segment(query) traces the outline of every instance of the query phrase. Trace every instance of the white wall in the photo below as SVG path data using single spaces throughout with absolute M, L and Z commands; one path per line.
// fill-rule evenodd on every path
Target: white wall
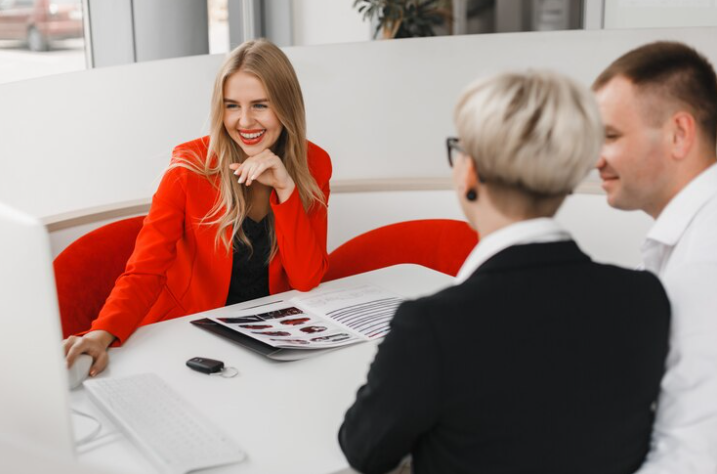
M 604 28 L 635 28 L 694 27 L 717 26 L 717 2 L 709 0 L 604 0 Z
M 600 262 L 617 264 L 635 269 L 641 261 L 640 247 L 646 234 L 653 222 L 652 218 L 640 211 L 627 212 L 614 209 L 609 206 L 604 195 L 572 194 L 566 201 L 560 209 L 556 217 L 559 222 L 570 232 L 582 249 L 586 252 L 595 260 Z
M 293 24 L 293 44 L 299 46 L 366 41 L 373 37 L 369 21 L 364 22 L 357 9 L 352 8 L 354 0 L 292 0 Z

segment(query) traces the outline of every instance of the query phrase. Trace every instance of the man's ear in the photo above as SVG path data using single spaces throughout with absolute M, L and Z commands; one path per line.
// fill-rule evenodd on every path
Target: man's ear
M 672 143 L 672 155 L 676 160 L 680 161 L 686 158 L 694 146 L 696 138 L 696 122 L 693 115 L 684 111 L 680 111 L 673 115 L 670 121 Z

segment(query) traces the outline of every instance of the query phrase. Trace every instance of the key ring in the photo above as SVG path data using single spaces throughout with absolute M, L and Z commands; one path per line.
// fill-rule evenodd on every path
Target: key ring
M 239 373 L 238 369 L 234 367 L 223 367 L 220 371 L 210 374 L 211 375 L 217 375 L 223 378 L 232 378 L 238 375 Z

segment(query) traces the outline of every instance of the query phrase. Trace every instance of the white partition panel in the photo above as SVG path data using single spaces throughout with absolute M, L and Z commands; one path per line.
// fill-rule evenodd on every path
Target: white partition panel
M 717 64 L 716 28 L 621 31 L 575 31 L 458 36 L 286 48 L 301 79 L 307 105 L 309 137 L 331 152 L 336 179 L 426 177 L 448 177 L 444 147 L 444 137 L 453 133 L 452 108 L 462 89 L 476 77 L 508 69 L 551 68 L 566 72 L 588 84 L 610 60 L 636 45 L 658 39 L 678 39 L 697 46 Z M 174 145 L 205 133 L 213 78 L 222 58 L 216 54 L 105 68 L 0 85 L 0 158 L 3 171 L 0 175 L 0 200 L 42 218 L 87 208 L 149 197 Z
M 104 68 L 0 85 L 0 200 L 43 219 L 80 210 L 140 199 L 148 199 L 154 191 L 174 145 L 198 136 L 207 130 L 208 104 L 215 72 L 222 60 L 218 55 L 192 57 Z
M 567 73 L 587 84 L 613 59 L 637 45 L 660 39 L 675 39 L 694 45 L 717 64 L 716 28 L 574 31 L 457 36 L 286 48 L 303 86 L 307 109 L 309 138 L 328 150 L 334 162 L 334 181 L 449 177 L 444 148 L 444 138 L 454 133 L 451 110 L 462 89 L 475 78 L 508 69 L 551 68 Z M 106 68 L 0 85 L 0 200 L 52 223 L 93 209 L 120 206 L 127 202 L 148 201 L 169 158 L 172 146 L 206 133 L 212 83 L 222 56 L 191 57 Z M 384 200 L 357 194 L 356 211 L 345 217 L 347 222 L 372 223 Z M 575 219 L 591 219 L 589 214 L 576 212 Z M 455 212 L 455 207 L 445 207 L 445 216 Z M 413 216 L 409 206 L 400 215 Z M 618 229 L 606 224 L 605 232 Z
M 465 220 L 457 203 L 457 198 L 453 191 L 416 191 L 408 192 L 346 193 L 333 195 L 329 208 L 329 232 L 328 247 L 331 251 L 351 238 L 375 228 L 401 221 L 419 219 L 448 219 Z M 572 235 L 584 250 L 598 262 L 618 264 L 629 267 L 635 267 L 641 262 L 640 245 L 652 222 L 652 218 L 641 212 L 625 212 L 611 208 L 603 195 L 575 194 L 568 197 L 556 216 L 558 220 Z
M 455 134 L 452 119 L 453 107 L 462 90 L 476 78 L 508 69 L 548 68 L 564 72 L 588 85 L 614 59 L 631 48 L 657 39 L 676 39 L 695 45 L 717 64 L 717 28 L 697 29 L 663 29 L 631 31 L 574 31 L 477 35 L 372 42 L 291 49 L 290 53 L 299 72 L 307 99 L 309 135 L 335 155 L 336 176 L 342 178 L 427 177 L 448 176 L 444 140 L 446 136 Z

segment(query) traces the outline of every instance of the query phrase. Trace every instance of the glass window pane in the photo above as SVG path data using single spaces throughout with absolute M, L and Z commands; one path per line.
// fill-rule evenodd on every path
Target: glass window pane
M 47 75 L 86 69 L 85 46 L 83 27 L 83 13 L 81 0 L 0 0 L 0 83 L 10 82 Z
M 228 21 L 227 0 L 208 0 L 209 34 L 209 50 L 210 54 L 225 53 L 229 51 L 229 32 Z

